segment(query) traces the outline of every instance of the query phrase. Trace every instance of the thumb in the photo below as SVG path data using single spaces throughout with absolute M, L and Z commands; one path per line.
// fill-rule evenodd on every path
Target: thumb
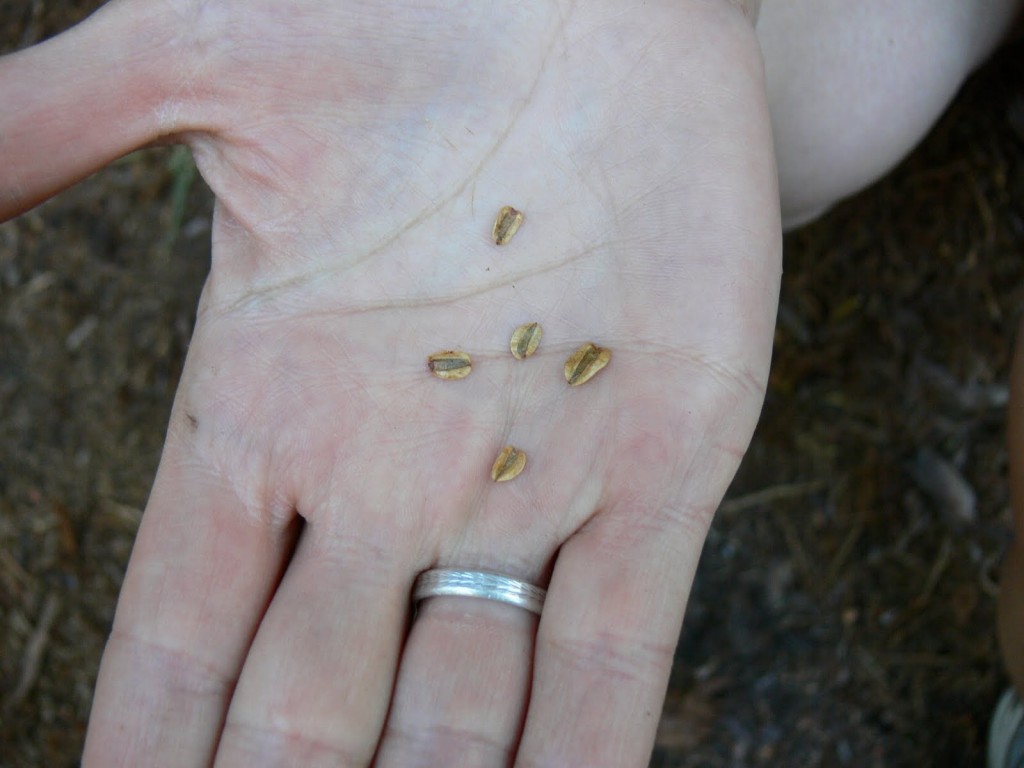
M 124 154 L 180 129 L 182 110 L 174 96 L 184 79 L 180 75 L 184 37 L 176 33 L 176 17 L 141 0 L 111 3 L 74 28 L 39 45 L 0 58 L 0 220 L 10 218 L 34 206 Z

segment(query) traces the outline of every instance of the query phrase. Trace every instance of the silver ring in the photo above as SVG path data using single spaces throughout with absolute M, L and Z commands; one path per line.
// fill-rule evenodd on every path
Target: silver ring
M 547 591 L 521 580 L 489 572 L 452 569 L 434 569 L 423 572 L 417 579 L 413 591 L 414 604 L 429 597 L 440 596 L 452 596 L 480 598 L 510 604 L 540 615 Z

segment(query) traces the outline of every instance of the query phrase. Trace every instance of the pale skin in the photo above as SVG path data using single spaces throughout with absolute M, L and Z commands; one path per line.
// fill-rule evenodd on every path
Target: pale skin
M 641 766 L 648 758 L 690 584 L 708 524 L 750 439 L 765 388 L 780 271 L 778 203 L 761 63 L 751 23 L 736 5 L 718 0 L 654 3 L 625 15 L 617 2 L 470 4 L 452 9 L 385 3 L 169 2 L 131 0 L 109 7 L 75 31 L 3 62 L 0 90 L 21 109 L 5 111 L 3 214 L 11 215 L 133 146 L 168 137 L 188 143 L 216 197 L 212 262 L 156 479 L 130 563 L 101 669 L 84 756 L 85 766 L 143 765 Z M 409 627 L 409 593 L 416 574 L 435 565 L 487 568 L 549 587 L 543 619 L 512 607 L 463 599 L 433 599 Z M 612 364 L 584 386 L 570 390 L 561 374 L 565 357 L 586 340 L 612 349 Z M 470 377 L 453 383 L 430 377 L 425 358 L 445 348 L 465 349 L 477 361 Z M 544 341 L 533 358 L 517 362 L 508 351 L 510 332 L 528 320 L 544 325 Z M 528 453 L 527 469 L 509 484 L 490 480 L 491 463 L 506 443 Z M 500 251 L 489 239 L 495 213 L 507 203 L 525 212 L 524 226 Z
M 778 197 L 768 108 L 786 96 L 788 62 L 771 30 L 785 27 L 767 2 L 755 37 L 753 8 L 722 0 L 666 0 L 624 10 L 619 2 L 472 4 L 454 9 L 377 2 L 122 0 L 63 37 L 0 61 L 0 120 L 0 216 L 12 216 L 132 148 L 158 140 L 187 142 L 216 197 L 212 263 L 154 488 L 143 518 L 102 666 L 86 746 L 84 765 L 641 766 L 647 763 L 690 583 L 708 525 L 750 439 L 767 377 L 780 269 L 780 214 L 805 219 L 858 186 L 857 175 L 806 200 L 795 197 L 808 136 L 833 113 L 823 100 L 806 107 L 799 131 L 776 131 L 784 203 Z M 544 617 L 474 599 L 429 600 L 411 624 L 408 597 L 415 574 L 437 565 L 492 569 L 549 587 Z M 560 371 L 567 354 L 587 340 L 613 350 L 610 366 L 579 389 L 568 389 Z M 474 355 L 474 372 L 462 381 L 439 381 L 426 370 L 427 355 L 453 346 Z M 529 320 L 544 325 L 544 341 L 532 359 L 517 362 L 508 352 L 509 333 Z M 490 481 L 491 462 L 509 442 L 529 454 L 527 469 L 509 484 Z M 527 214 L 520 233 L 500 250 L 488 240 L 494 215 L 507 203 Z M 877 150 L 869 140 L 844 154 L 842 169 Z M 894 143 L 908 147 L 919 137 L 909 129 Z M 938 90 L 956 88 L 945 69 Z

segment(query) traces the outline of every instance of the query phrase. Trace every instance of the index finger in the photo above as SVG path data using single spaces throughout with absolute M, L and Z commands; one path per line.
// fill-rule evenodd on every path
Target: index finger
M 228 480 L 198 461 L 195 454 L 172 434 L 161 460 L 152 494 L 141 524 L 118 604 L 113 630 L 103 656 L 86 742 L 83 765 L 207 766 L 211 763 L 232 692 L 255 630 L 275 588 L 294 539 L 287 518 L 262 514 L 238 497 Z

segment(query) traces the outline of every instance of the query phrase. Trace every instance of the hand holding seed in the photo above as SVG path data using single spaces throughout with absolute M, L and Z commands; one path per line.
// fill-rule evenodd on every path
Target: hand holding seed
M 707 527 L 753 431 L 767 377 L 779 270 L 779 227 L 771 144 L 756 41 L 733 0 L 681 0 L 622 7 L 596 2 L 467 4 L 457 13 L 396 0 L 219 0 L 211 2 L 133 0 L 109 5 L 90 22 L 0 71 L 0 88 L 42 71 L 40 83 L 74 102 L 48 108 L 22 88 L 33 109 L 8 111 L 19 124 L 0 143 L 19 188 L 1 199 L 37 200 L 57 184 L 50 152 L 37 151 L 38 174 L 27 173 L 18 141 L 65 151 L 68 122 L 83 126 L 64 184 L 124 151 L 166 136 L 187 141 L 218 200 L 213 225 L 213 256 L 157 477 L 141 524 L 97 686 L 83 765 L 253 766 L 257 765 L 646 766 L 687 596 Z M 437 566 L 497 571 L 548 588 L 541 619 L 514 607 L 465 598 L 432 598 L 412 618 L 410 596 L 417 574 Z M 105 72 L 101 89 L 62 88 L 63 79 L 84 70 Z

